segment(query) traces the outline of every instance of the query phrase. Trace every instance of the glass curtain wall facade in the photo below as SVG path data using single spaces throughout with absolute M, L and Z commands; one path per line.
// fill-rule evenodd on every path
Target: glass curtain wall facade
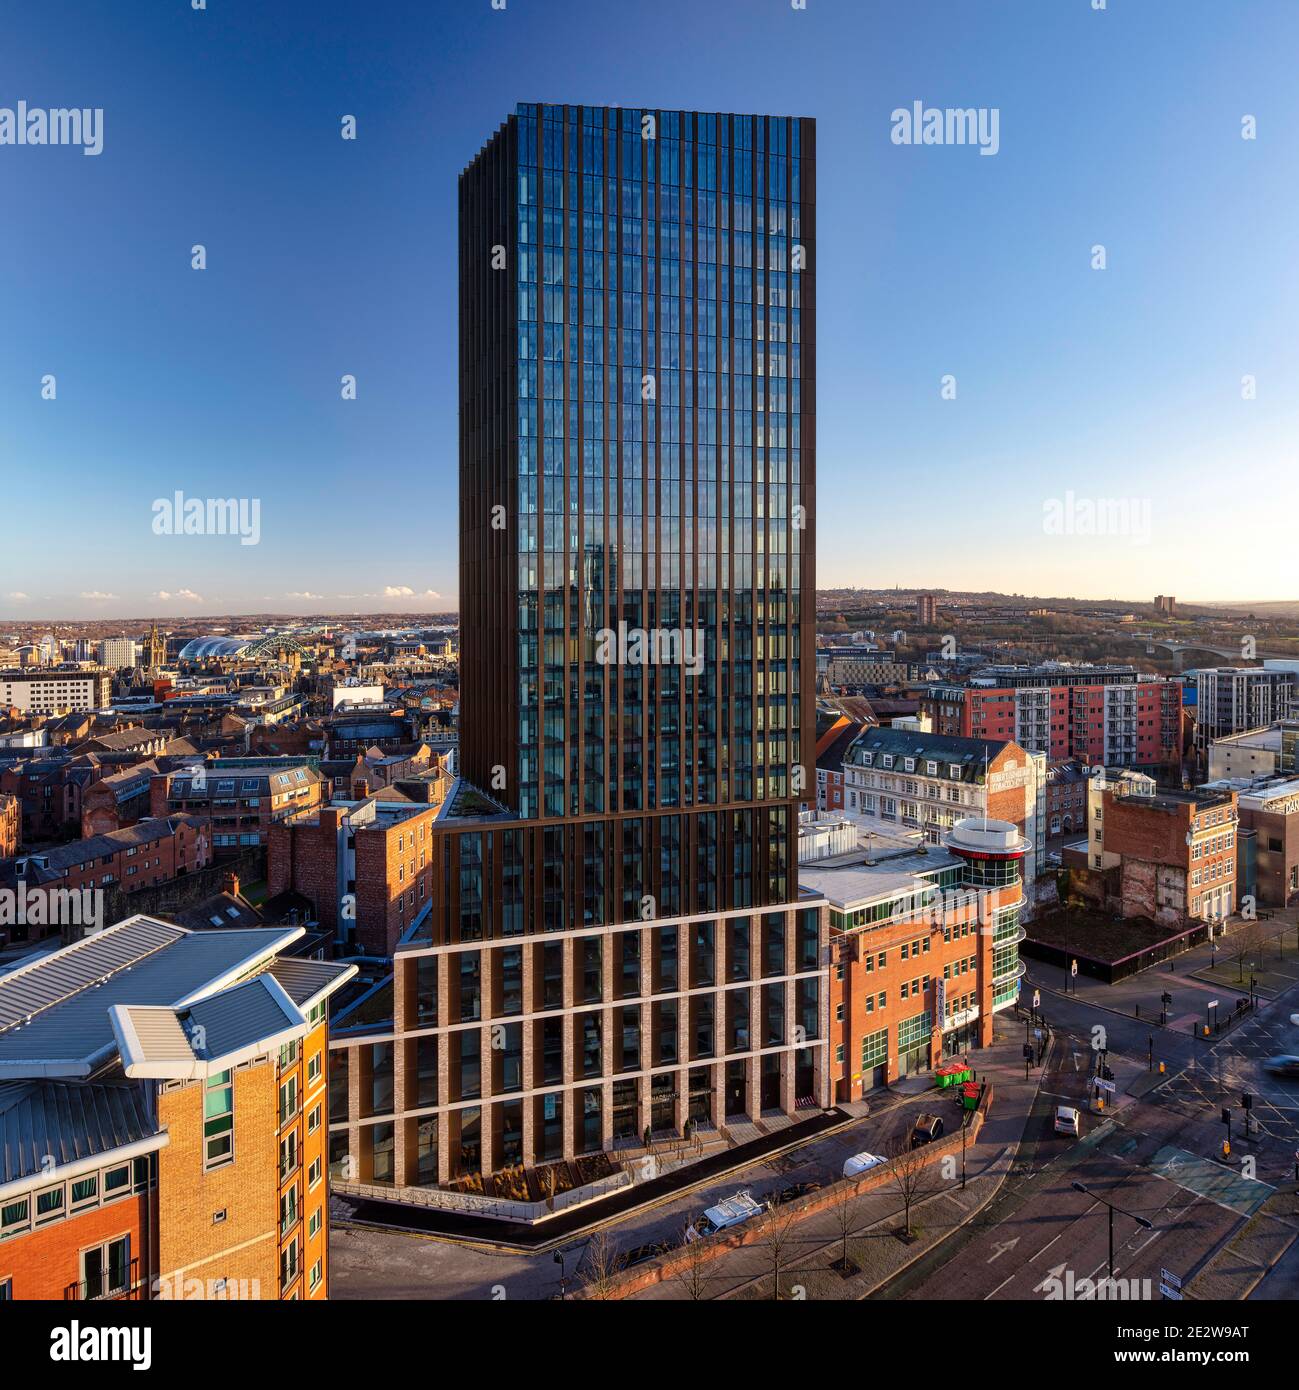
M 823 911 L 797 894 L 797 824 L 814 748 L 815 123 L 805 119 L 521 104 L 463 173 L 460 186 L 461 776 L 505 809 L 471 824 L 441 817 L 430 850 L 434 896 L 422 935 L 397 954 L 397 1185 L 436 1170 L 441 1182 L 610 1147 L 614 1140 L 827 1097 Z M 348 1147 L 365 1155 L 364 1114 L 352 1109 Z

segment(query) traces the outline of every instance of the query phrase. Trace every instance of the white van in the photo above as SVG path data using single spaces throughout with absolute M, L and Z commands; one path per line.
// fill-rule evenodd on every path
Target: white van
M 854 1178 L 888 1161 L 885 1157 L 867 1152 L 863 1152 L 850 1156 L 844 1163 L 842 1173 L 843 1178 Z
M 764 1210 L 764 1206 L 755 1200 L 749 1191 L 741 1191 L 711 1207 L 686 1231 L 686 1241 L 695 1241 L 750 1219 Z
M 1066 1106 L 1057 1106 L 1054 1129 L 1056 1133 L 1070 1134 L 1080 1136 L 1080 1117 L 1078 1109 Z

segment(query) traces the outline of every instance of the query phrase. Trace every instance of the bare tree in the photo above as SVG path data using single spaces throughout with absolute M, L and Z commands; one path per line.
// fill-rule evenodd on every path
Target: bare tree
M 1260 955 L 1263 938 L 1260 925 L 1257 920 L 1250 920 L 1236 930 L 1229 938 L 1231 955 L 1238 965 L 1238 980 L 1243 982 L 1245 965 L 1252 957 L 1256 958 Z
M 613 1299 L 618 1276 L 623 1268 L 624 1260 L 608 1233 L 602 1230 L 596 1233 L 587 1244 L 579 1274 L 583 1288 L 589 1298 L 604 1301 Z
M 793 1240 L 793 1231 L 798 1215 L 787 1207 L 772 1206 L 762 1219 L 760 1243 L 771 1266 L 773 1300 L 780 1300 L 780 1278 L 787 1262 Z
M 854 1272 L 856 1267 L 850 1263 L 848 1251 L 848 1239 L 859 1222 L 860 1206 L 854 1183 L 848 1180 L 844 1180 L 836 1186 L 833 1199 L 832 1214 L 841 1236 L 842 1248 L 840 1267 L 845 1277 Z
M 710 1259 L 704 1240 L 690 1241 L 685 1237 L 691 1226 L 687 1223 L 682 1235 L 684 1261 L 676 1271 L 674 1277 L 684 1290 L 687 1298 L 693 1301 L 703 1301 L 707 1296 L 706 1291 L 707 1277 L 703 1270 Z
M 897 1142 L 894 1153 L 888 1163 L 888 1174 L 903 1203 L 904 1211 L 904 1234 L 907 1239 L 912 1237 L 911 1216 L 912 1207 L 926 1194 L 926 1175 L 927 1161 L 922 1147 L 912 1148 L 905 1137 Z

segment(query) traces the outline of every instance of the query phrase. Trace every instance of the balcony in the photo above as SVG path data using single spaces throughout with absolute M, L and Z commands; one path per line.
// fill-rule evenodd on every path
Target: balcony
M 993 974 L 992 981 L 994 988 L 1023 977 L 1026 973 L 1026 963 L 1022 960 L 1017 958 L 1010 969 L 998 974 Z
M 64 1299 L 68 1301 L 141 1301 L 148 1298 L 148 1281 L 140 1277 L 140 1260 L 135 1258 L 123 1269 L 106 1269 L 93 1279 L 72 1282 L 65 1287 Z

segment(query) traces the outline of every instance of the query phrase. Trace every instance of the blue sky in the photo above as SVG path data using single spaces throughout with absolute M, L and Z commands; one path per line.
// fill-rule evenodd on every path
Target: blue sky
M 0 145 L 0 618 L 453 607 L 456 588 L 456 175 L 519 100 L 543 100 L 815 115 L 819 139 L 819 584 L 919 585 L 1086 597 L 1295 598 L 1293 528 L 1299 490 L 1294 151 L 1299 145 L 1299 5 L 1272 0 L 1014 0 L 809 0 L 803 11 L 782 0 L 506 0 L 361 3 L 151 0 L 10 7 L 0 57 L 0 106 L 103 106 L 104 152 Z M 261 498 L 261 542 L 153 535 L 151 501 L 175 493 Z M 890 142 L 892 110 L 924 104 L 999 109 L 1000 152 Z M 1073 500 L 1148 504 L 1149 525 L 1121 535 L 1047 534 L 1043 507 Z M 342 114 L 358 117 L 357 141 L 339 139 Z M 357 400 L 339 398 L 343 372 L 358 377 Z M 208 270 L 190 269 L 192 244 L 207 246 Z M 57 377 L 57 400 L 40 399 L 45 374 Z M 1107 269 L 1090 269 L 1094 244 L 1106 246 Z M 1243 116 L 1256 117 L 1258 139 L 1241 140 Z M 943 375 L 956 377 L 956 400 L 941 399 Z

